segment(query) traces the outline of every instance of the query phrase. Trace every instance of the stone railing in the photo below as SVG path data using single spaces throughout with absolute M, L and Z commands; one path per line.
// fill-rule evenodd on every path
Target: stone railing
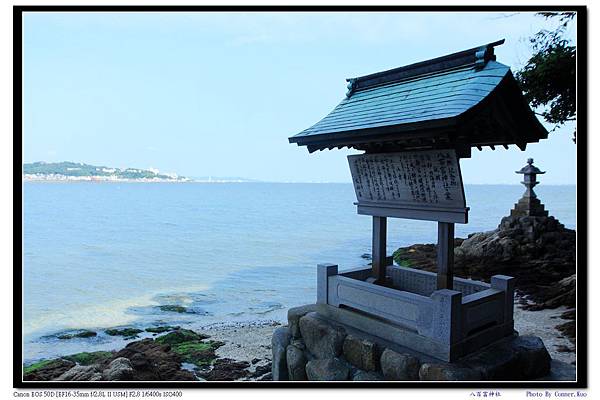
M 436 274 L 403 267 L 388 266 L 388 277 L 393 287 L 386 287 L 369 282 L 370 268 L 356 269 L 339 273 L 336 265 L 320 264 L 318 268 L 317 303 L 355 311 L 356 317 L 351 313 L 342 313 L 345 322 L 369 333 L 369 324 L 365 320 L 365 316 L 374 317 L 384 324 L 375 334 L 400 345 L 409 347 L 442 360 L 449 361 L 480 348 L 513 332 L 514 278 L 501 275 L 492 276 L 491 284 L 454 277 L 454 289 L 435 290 Z M 385 323 L 391 324 L 390 329 L 385 329 Z

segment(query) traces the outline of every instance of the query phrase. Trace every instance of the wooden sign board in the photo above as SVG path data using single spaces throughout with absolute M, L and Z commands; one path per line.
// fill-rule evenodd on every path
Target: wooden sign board
M 454 150 L 434 150 L 394 153 L 366 154 L 348 156 L 349 163 L 357 198 L 358 214 L 388 217 L 395 217 L 446 222 L 466 223 L 468 219 L 468 209 L 466 205 L 459 162 Z

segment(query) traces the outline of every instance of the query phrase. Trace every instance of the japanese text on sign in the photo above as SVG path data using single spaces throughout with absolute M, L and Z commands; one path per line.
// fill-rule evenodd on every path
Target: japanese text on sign
M 354 155 L 348 157 L 354 185 L 358 201 L 382 202 L 391 203 L 416 203 L 434 206 L 451 207 L 464 207 L 465 203 L 458 161 L 454 150 L 435 150 L 430 151 L 376 154 Z

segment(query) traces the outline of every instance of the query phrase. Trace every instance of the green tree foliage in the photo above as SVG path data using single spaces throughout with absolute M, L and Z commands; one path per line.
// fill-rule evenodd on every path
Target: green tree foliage
M 545 111 L 539 114 L 548 122 L 556 125 L 554 130 L 566 122 L 576 120 L 576 46 L 572 45 L 569 40 L 564 37 L 568 25 L 576 16 L 576 12 L 545 12 L 537 14 L 548 19 L 558 19 L 559 25 L 555 30 L 541 30 L 530 39 L 533 49 L 533 54 L 521 71 L 517 72 L 516 77 L 527 100 L 533 108 L 544 107 Z M 573 132 L 574 140 L 577 133 Z

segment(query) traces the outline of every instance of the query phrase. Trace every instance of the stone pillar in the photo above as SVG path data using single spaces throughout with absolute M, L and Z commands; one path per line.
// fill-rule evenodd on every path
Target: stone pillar
M 437 289 L 453 289 L 453 277 L 454 255 L 454 223 L 438 222 L 438 233 L 437 256 Z
M 373 216 L 372 254 L 372 263 L 373 277 L 375 278 L 375 282 L 380 283 L 384 283 L 386 280 L 386 266 L 388 265 L 386 256 L 387 236 L 387 218 L 383 217 Z
M 337 275 L 338 271 L 338 266 L 334 264 L 325 263 L 323 264 L 317 264 L 317 304 L 328 304 L 328 280 L 329 276 Z
M 462 300 L 462 292 L 447 289 L 435 290 L 431 296 L 433 303 L 432 330 L 432 338 L 445 344 L 451 344 L 456 342 L 461 339 L 460 315 Z
M 515 278 L 503 275 L 495 275 L 491 277 L 491 287 L 494 289 L 501 290 L 505 292 L 504 316 L 504 323 L 510 323 L 513 319 L 514 295 Z

